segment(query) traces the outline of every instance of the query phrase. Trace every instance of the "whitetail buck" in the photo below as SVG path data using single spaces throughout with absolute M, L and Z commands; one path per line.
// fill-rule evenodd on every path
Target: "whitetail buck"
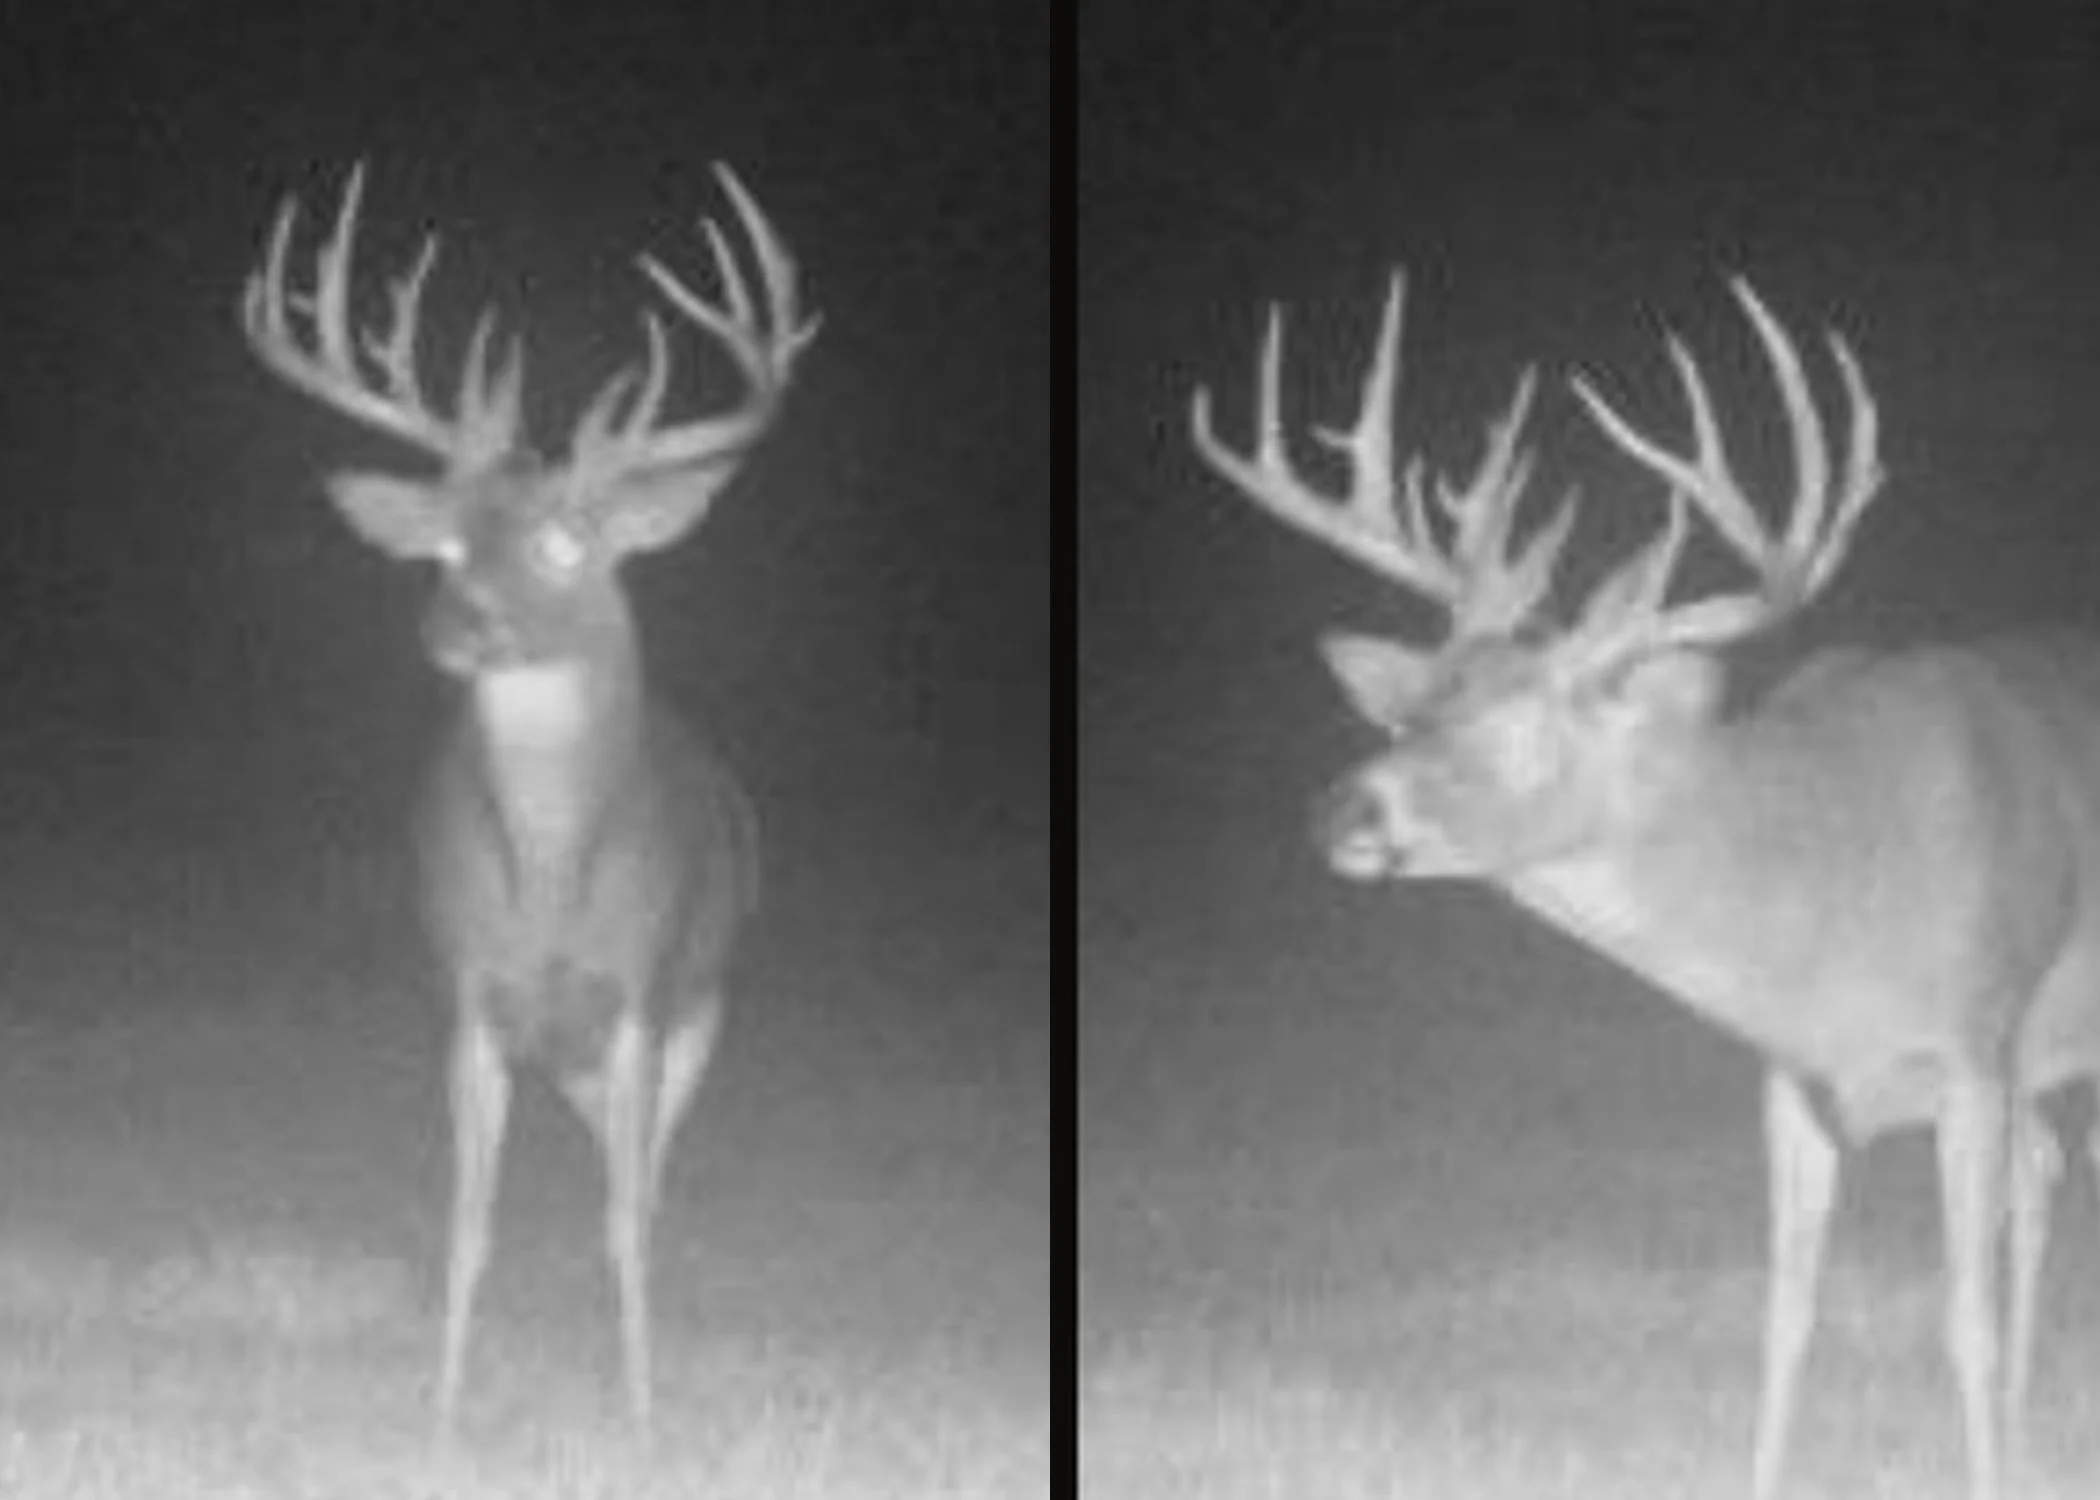
M 1545 611 L 1575 500 L 1513 545 L 1513 515 L 1533 470 L 1521 437 L 1535 383 L 1527 371 L 1469 483 L 1437 478 L 1432 499 L 1419 458 L 1396 467 L 1392 428 L 1403 288 L 1395 278 L 1353 429 L 1316 431 L 1352 468 L 1346 492 L 1326 495 L 1292 469 L 1280 411 L 1281 313 L 1272 312 L 1261 363 L 1253 453 L 1234 452 L 1214 434 L 1207 391 L 1192 402 L 1193 440 L 1206 462 L 1262 508 L 1446 612 L 1449 635 L 1427 650 L 1354 635 L 1328 638 L 1324 654 L 1357 710 L 1392 741 L 1324 798 L 1317 820 L 1331 865 L 1355 879 L 1447 877 L 1484 881 L 1757 1048 L 1768 1063 L 1762 1115 L 1769 1168 L 1771 1263 L 1752 1482 L 1760 1498 L 1779 1489 L 1843 1146 L 1910 1124 L 1936 1131 L 1948 1277 L 1945 1337 L 1961 1400 L 1971 1495 L 1991 1497 L 2019 1437 L 2058 1146 L 2035 1101 L 2047 1091 L 2100 1073 L 2100 644 L 2042 637 L 1885 654 L 1851 651 L 1814 659 L 1753 707 L 1723 710 L 1721 649 L 1783 620 L 1829 585 L 1881 480 L 1875 404 L 1851 350 L 1833 333 L 1828 344 L 1850 408 L 1849 438 L 1837 463 L 1793 344 L 1744 282 L 1734 287 L 1776 375 L 1791 435 L 1795 495 L 1781 531 L 1762 522 L 1731 469 L 1698 365 L 1673 337 L 1668 348 L 1689 402 L 1694 450 L 1687 458 L 1641 435 L 1581 379 L 1574 389 L 1605 435 L 1666 486 L 1667 519 L 1654 538 L 1608 575 L 1570 625 L 1555 627 Z M 1757 577 L 1754 590 L 1680 603 L 1667 596 L 1693 509 Z M 2010 1345 L 2001 1364 L 2000 1240 L 2010 1220 Z
M 418 307 L 438 246 L 434 235 L 392 287 L 385 329 L 354 332 L 349 301 L 362 168 L 350 178 L 310 292 L 289 292 L 285 272 L 298 206 L 288 198 L 243 302 L 247 338 L 268 369 L 302 391 L 437 461 L 430 478 L 352 471 L 331 476 L 328 493 L 360 537 L 391 555 L 441 565 L 422 635 L 431 660 L 464 684 L 463 706 L 437 754 L 415 820 L 423 915 L 457 1007 L 448 1080 L 456 1164 L 437 1411 L 440 1433 L 454 1430 L 476 1290 L 486 1265 L 514 1063 L 543 1065 L 596 1135 L 607 1170 L 606 1243 L 616 1283 L 626 1400 L 637 1423 L 648 1425 L 652 1393 L 648 1295 L 650 1233 L 667 1147 L 707 1065 L 724 1010 L 724 970 L 736 930 L 756 899 L 757 853 L 752 812 L 732 776 L 647 692 L 620 563 L 689 534 L 774 417 L 798 356 L 817 330 L 799 311 L 795 267 L 752 198 L 725 168 L 717 172 L 749 240 L 764 289 L 760 308 L 721 228 L 703 220 L 723 300 L 707 302 L 648 256 L 639 264 L 678 312 L 721 345 L 749 391 L 730 411 L 664 422 L 669 369 L 663 325 L 645 313 L 646 360 L 608 379 L 577 420 L 564 463 L 543 464 L 521 435 L 522 362 L 517 344 L 492 363 L 490 313 L 477 321 L 450 413 L 426 399 L 417 371 Z

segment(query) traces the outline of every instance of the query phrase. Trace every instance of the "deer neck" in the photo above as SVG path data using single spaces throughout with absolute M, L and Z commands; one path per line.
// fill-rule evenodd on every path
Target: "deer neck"
M 1678 920 L 1701 900 L 1697 893 L 1671 890 L 1640 846 L 1607 847 L 1526 870 L 1500 883 L 1519 903 L 1572 936 L 1702 1010 L 1715 1010 L 1734 989 L 1743 966 L 1732 942 L 1715 943 L 1705 929 Z
M 1786 766 L 1769 766 L 1724 727 L 1675 747 L 1665 765 L 1648 764 L 1615 793 L 1599 835 L 1571 853 L 1504 876 L 1499 882 L 1522 906 L 1658 986 L 1709 1019 L 1772 1052 L 1795 1053 L 1804 1039 L 1785 1034 L 1790 1018 L 1803 1010 L 1774 1000 L 1815 978 L 1801 967 L 1812 953 L 1831 884 L 1849 877 L 1793 847 L 1786 814 L 1799 812 L 1800 799 L 1765 796 L 1768 787 L 1785 781 Z
M 471 690 L 471 710 L 492 804 L 522 875 L 555 879 L 581 866 L 610 801 L 630 780 L 643 743 L 643 693 L 631 633 L 624 632 L 605 649 L 586 655 L 485 672 L 476 677 Z

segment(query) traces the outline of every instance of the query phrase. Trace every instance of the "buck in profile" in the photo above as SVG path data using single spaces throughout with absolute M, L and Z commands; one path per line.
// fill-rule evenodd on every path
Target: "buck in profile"
M 757 850 L 752 811 L 732 775 L 646 688 L 621 563 L 687 536 L 775 417 L 797 360 L 818 327 L 799 310 L 795 266 L 757 205 L 727 168 L 717 169 L 760 273 L 758 298 L 720 226 L 702 221 L 722 299 L 706 300 L 649 256 L 639 264 L 677 313 L 727 353 L 746 390 L 729 410 L 666 420 L 670 365 L 662 321 L 644 313 L 645 358 L 609 379 L 579 415 L 562 463 L 543 463 L 522 435 L 522 358 L 517 342 L 493 359 L 491 313 L 477 320 L 450 408 L 428 399 L 416 365 L 420 298 L 438 251 L 435 235 L 390 287 L 390 317 L 370 331 L 352 328 L 352 259 L 362 168 L 352 173 L 309 291 L 286 286 L 298 205 L 288 198 L 243 302 L 245 335 L 264 365 L 290 385 L 436 462 L 424 477 L 356 471 L 332 475 L 327 490 L 356 533 L 389 555 L 439 564 L 422 636 L 429 659 L 463 686 L 460 710 L 435 755 L 414 823 L 422 913 L 456 1008 L 448 1080 L 455 1149 L 448 1274 L 436 1408 L 441 1435 L 455 1430 L 476 1291 L 486 1265 L 514 1064 L 541 1065 L 595 1134 L 607 1170 L 606 1245 L 615 1279 L 626 1402 L 636 1423 L 648 1426 L 652 1391 L 648 1274 L 651 1230 L 667 1149 L 708 1064 L 721 1020 L 731 942 L 756 900 Z
M 1583 378 L 1573 389 L 1606 438 L 1663 484 L 1665 516 L 1654 537 L 1611 571 L 1564 628 L 1544 610 L 1575 512 L 1572 495 L 1520 542 L 1512 521 L 1533 469 L 1522 435 L 1535 385 L 1526 371 L 1469 481 L 1428 483 L 1419 457 L 1397 467 L 1392 424 L 1404 284 L 1395 277 L 1352 429 L 1318 432 L 1350 465 L 1347 489 L 1330 495 L 1294 471 L 1280 411 L 1281 313 L 1272 313 L 1260 367 L 1254 449 L 1238 452 L 1216 436 L 1207 391 L 1193 398 L 1193 442 L 1208 464 L 1261 508 L 1442 610 L 1449 631 L 1428 647 L 1350 635 L 1325 640 L 1325 657 L 1357 711 L 1390 741 L 1324 796 L 1316 821 L 1333 868 L 1358 880 L 1452 878 L 1485 882 L 1757 1048 L 1767 1063 L 1762 1119 L 1769 1171 L 1771 1264 L 1752 1486 L 1761 1500 L 1779 1491 L 1843 1147 L 1907 1125 L 1934 1131 L 1944 1216 L 1947 1349 L 1958 1388 L 1971 1496 L 1994 1497 L 2018 1440 L 2035 1329 L 2037 1287 L 2060 1151 L 2037 1099 L 2100 1072 L 2100 646 L 2073 638 L 2030 637 L 1884 654 L 1851 651 L 1813 659 L 1752 707 L 1723 709 L 1723 651 L 1787 618 L 1830 585 L 1882 480 L 1875 401 L 1851 349 L 1834 333 L 1827 342 L 1849 411 L 1848 439 L 1834 455 L 1796 347 L 1746 283 L 1733 286 L 1775 374 L 1790 432 L 1795 492 L 1781 527 L 1767 525 L 1734 475 L 1698 364 L 1674 337 L 1667 347 L 1691 408 L 1689 455 L 1642 435 Z M 1694 514 L 1755 576 L 1749 590 L 1673 603 L 1670 582 Z M 1999 1303 L 2001 1252 L 2010 1248 L 2010 1315 Z

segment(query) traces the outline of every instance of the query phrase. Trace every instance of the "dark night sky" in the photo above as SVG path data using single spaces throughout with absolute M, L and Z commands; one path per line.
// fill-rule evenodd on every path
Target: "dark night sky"
M 555 6 L 111 4 L 6 7 L 0 37 L 0 346 L 8 367 L 0 422 L 0 655 L 7 672 L 6 819 L 74 826 L 94 817 L 213 817 L 294 795 L 367 813 L 395 809 L 434 723 L 442 689 L 414 643 L 423 580 L 359 546 L 321 497 L 327 468 L 393 456 L 262 374 L 238 336 L 236 297 L 281 194 L 329 201 L 351 161 L 369 160 L 364 264 L 396 263 L 433 224 L 447 249 L 426 301 L 426 368 L 445 369 L 474 310 L 493 299 L 530 343 L 529 420 L 542 441 L 565 434 L 579 399 L 640 349 L 637 315 L 649 294 L 631 260 L 646 247 L 701 275 L 698 214 L 724 211 L 707 166 L 718 157 L 739 169 L 798 256 L 825 327 L 773 434 L 693 542 L 635 569 L 645 643 L 660 687 L 709 725 L 768 805 L 858 808 L 874 827 L 910 822 L 1038 860 L 1047 802 L 1048 530 L 1047 14 L 1040 5 L 613 4 Z
M 1338 622 L 1419 632 L 1429 621 L 1361 571 L 1262 517 L 1199 467 L 1186 438 L 1186 401 L 1199 381 L 1216 386 L 1227 431 L 1247 433 L 1263 304 L 1279 298 L 1295 309 L 1289 391 L 1296 423 L 1347 416 L 1389 266 L 1412 274 L 1401 428 L 1440 465 L 1469 462 L 1481 427 L 1527 359 L 1550 377 L 1535 430 L 1550 492 L 1578 480 L 1592 499 L 1565 568 L 1578 587 L 1656 514 L 1649 502 L 1613 503 L 1627 473 L 1576 416 L 1558 376 L 1592 367 L 1651 425 L 1683 430 L 1659 335 L 1667 322 L 1703 353 L 1744 471 L 1778 479 L 1771 387 L 1755 370 L 1723 277 L 1746 272 L 1807 347 L 1819 321 L 1840 325 L 1860 352 L 1881 405 L 1890 482 L 1833 594 L 1745 664 L 1752 681 L 1824 641 L 1909 642 L 2031 623 L 2100 624 L 2100 282 L 2100 62 L 2075 8 L 1945 8 L 1858 7 L 1379 4 L 1090 5 L 1081 51 L 1080 415 L 1082 824 L 1091 912 L 1133 931 L 1188 916 L 1192 931 L 1292 942 L 1273 922 L 1233 928 L 1190 915 L 1207 889 L 1235 912 L 1350 899 L 1320 873 L 1302 830 L 1308 794 L 1365 747 L 1312 652 L 1317 632 Z

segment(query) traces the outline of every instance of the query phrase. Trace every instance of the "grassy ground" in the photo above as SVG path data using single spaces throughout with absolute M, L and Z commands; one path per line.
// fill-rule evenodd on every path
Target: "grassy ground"
M 1083 963 L 1082 1472 L 1088 1500 L 1393 1497 L 1469 1500 L 1746 1495 L 1764 1269 L 1754 1060 L 1612 971 L 1484 898 L 1427 896 L 1408 929 L 1377 904 L 1340 892 L 1322 915 L 1194 921 L 1182 941 L 1163 923 L 1095 921 Z M 1929 1153 L 1918 1136 L 1852 1157 L 1794 1451 L 1791 1496 L 1936 1498 L 1961 1493 L 1960 1422 L 1938 1343 L 1939 1233 Z M 2060 1199 L 2032 1409 L 2034 1498 L 2100 1493 L 2100 1244 L 2091 1179 L 2081 1176 Z M 1193 933 L 1234 945 L 1205 955 Z
M 619 1421 L 610 1294 L 598 1237 L 599 1174 L 588 1138 L 543 1088 L 520 1093 L 460 1444 L 442 1454 L 427 1439 L 446 1173 L 437 1012 L 415 987 L 387 869 L 247 872 L 216 861 L 50 847 L 17 853 L 0 885 L 0 1088 L 0 1494 L 24 1497 L 634 1497 L 1007 1497 L 1047 1493 L 1047 1069 L 1039 1022 L 1042 977 L 1027 925 L 948 944 L 885 939 L 882 912 L 828 906 L 813 938 L 787 910 L 753 968 L 721 1054 L 670 1166 L 656 1259 L 659 1433 L 645 1450 Z

